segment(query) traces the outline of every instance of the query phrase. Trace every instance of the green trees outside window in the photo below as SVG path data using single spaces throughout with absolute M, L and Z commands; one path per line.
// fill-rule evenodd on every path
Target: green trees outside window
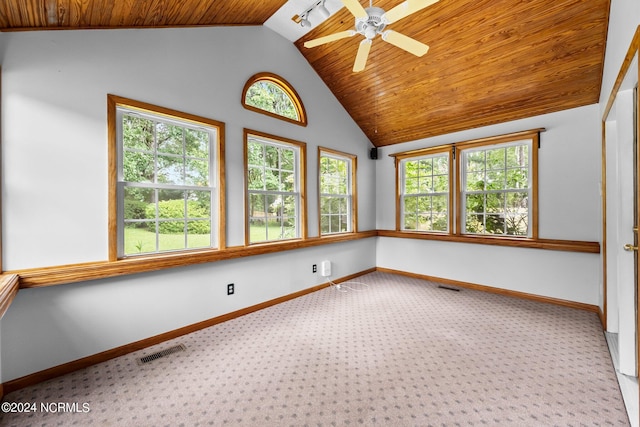
M 320 209 L 320 234 L 324 235 L 348 232 L 353 231 L 353 200 L 352 196 L 353 190 L 352 184 L 353 157 L 334 153 L 320 149 L 319 166 Z
M 403 161 L 402 166 L 404 174 L 402 202 L 403 222 L 403 229 L 413 231 L 447 232 L 449 228 L 449 153 L 444 153 Z
M 212 192 L 213 147 L 216 139 L 216 128 L 194 127 L 190 124 L 169 120 L 162 117 L 119 108 L 118 115 L 121 128 L 121 161 L 120 176 L 123 212 L 122 254 L 126 256 L 178 250 L 213 247 L 214 243 L 212 236 Z
M 255 243 L 296 238 L 300 237 L 299 219 L 300 215 L 299 149 L 296 145 L 272 140 L 256 135 L 246 135 L 246 152 L 248 204 L 248 243 Z
M 464 233 L 481 234 L 519 236 L 529 236 L 529 228 L 530 170 L 529 154 L 531 143 L 521 143 L 516 145 L 498 146 L 474 150 L 463 151 L 463 163 L 464 173 L 463 188 L 465 212 Z
M 538 238 L 537 199 L 537 162 L 540 129 L 432 147 L 395 154 L 397 171 L 397 211 L 396 224 L 397 230 L 418 232 L 443 233 L 460 236 L 464 235 Z

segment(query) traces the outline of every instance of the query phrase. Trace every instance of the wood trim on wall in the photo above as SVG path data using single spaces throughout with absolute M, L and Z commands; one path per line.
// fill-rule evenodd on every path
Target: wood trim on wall
M 546 239 L 523 239 L 515 237 L 510 238 L 502 237 L 494 237 L 470 235 L 454 235 L 431 233 L 388 230 L 378 230 L 377 235 L 383 237 L 389 237 L 441 241 L 490 245 L 538 249 L 565 251 L 569 252 L 592 253 L 596 254 L 600 252 L 600 244 L 596 242 L 568 240 Z
M 134 257 L 113 261 L 102 261 L 9 271 L 5 273 L 18 276 L 20 288 L 28 288 L 41 287 L 94 280 L 199 264 L 298 249 L 380 236 L 387 237 L 443 241 L 551 250 L 586 253 L 600 253 L 600 246 L 598 242 L 547 239 L 529 240 L 514 238 L 495 238 L 480 236 L 462 236 L 407 232 L 391 230 L 371 230 L 281 242 L 229 247 L 222 250 L 196 250 L 185 253 L 171 253 L 160 255 Z
M 13 300 L 17 294 L 19 289 L 19 276 L 15 274 L 4 274 L 0 276 L 0 319 L 3 316 L 11 304 Z
M 368 238 L 377 236 L 376 230 L 348 234 L 269 243 L 230 247 L 222 250 L 198 250 L 149 256 L 131 257 L 119 260 L 94 262 L 9 271 L 8 273 L 18 275 L 20 288 L 32 288 L 87 281 L 160 270 L 172 268 L 265 254 Z
M 414 278 L 452 285 L 464 288 L 470 289 L 528 300 L 562 306 L 597 313 L 599 312 L 599 306 L 588 304 L 555 298 L 537 295 L 523 292 L 510 290 L 467 282 L 433 276 L 414 273 L 380 267 L 376 267 L 377 271 L 401 275 Z
M 137 351 L 199 330 L 219 324 L 262 309 L 294 299 L 330 286 L 328 282 L 277 298 L 190 325 L 121 346 L 50 368 L 12 380 L 0 385 L 8 393 L 63 375 Z M 336 283 L 344 282 L 376 270 L 375 267 L 354 274 L 348 275 L 332 282 Z

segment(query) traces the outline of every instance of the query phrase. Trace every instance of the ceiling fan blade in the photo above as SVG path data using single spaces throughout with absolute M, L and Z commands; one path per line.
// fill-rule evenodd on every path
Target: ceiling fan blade
M 388 30 L 382 33 L 382 39 L 387 42 L 419 57 L 423 56 L 429 50 L 429 46 L 409 37 L 397 32 L 390 30 Z
M 345 31 L 336 33 L 305 42 L 303 47 L 310 48 L 315 47 L 320 45 L 338 40 L 343 38 L 350 37 L 358 33 L 352 30 Z
M 366 11 L 363 7 L 358 0 L 342 0 L 343 5 L 344 4 L 354 17 L 359 18 L 367 18 L 367 15 L 368 16 Z
M 358 72 L 364 70 L 369 53 L 372 43 L 371 39 L 365 39 L 361 41 L 356 57 L 353 68 L 353 72 Z
M 407 0 L 402 3 L 396 6 L 384 14 L 384 16 L 386 23 L 391 23 L 396 22 L 414 13 L 435 3 L 440 0 Z

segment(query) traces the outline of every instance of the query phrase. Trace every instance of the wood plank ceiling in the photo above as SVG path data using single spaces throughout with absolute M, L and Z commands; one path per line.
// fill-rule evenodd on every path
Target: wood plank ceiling
M 610 4 L 610 0 L 442 0 L 435 4 L 388 27 L 427 44 L 431 47 L 425 56 L 418 58 L 376 37 L 365 70 L 359 73 L 351 72 L 361 35 L 309 49 L 303 47 L 304 41 L 353 28 L 354 20 L 345 7 L 295 43 L 298 48 L 375 146 L 384 146 L 596 103 L 599 101 Z M 0 31 L 63 28 L 101 28 L 262 24 L 286 1 L 220 0 L 136 0 L 4 0 L 0 6 Z M 389 10 L 402 0 L 375 0 L 374 5 Z M 368 1 L 360 0 L 366 8 Z

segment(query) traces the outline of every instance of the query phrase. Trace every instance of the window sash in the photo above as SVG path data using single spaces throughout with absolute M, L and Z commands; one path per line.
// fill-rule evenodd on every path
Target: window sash
M 352 232 L 354 230 L 353 187 L 353 160 L 350 156 L 342 155 L 332 152 L 326 151 L 321 148 L 319 150 L 319 166 L 318 170 L 319 178 L 319 200 L 320 224 L 319 229 L 320 235 L 328 235 Z M 334 160 L 342 162 L 346 165 L 344 174 L 324 174 L 322 161 L 326 159 L 330 161 Z M 334 205 L 333 201 L 338 201 L 338 212 L 334 212 Z M 328 184 L 326 180 L 334 181 Z M 337 191 L 325 191 L 333 189 Z M 328 212 L 325 208 L 329 208 Z
M 533 238 L 532 214 L 533 210 L 533 140 L 522 140 L 508 143 L 489 145 L 461 150 L 461 180 L 460 202 L 461 208 L 461 233 L 469 235 L 521 237 Z M 509 181 L 510 172 L 519 172 L 527 172 L 523 174 L 526 178 L 526 185 L 522 187 L 510 186 Z M 526 156 L 515 160 L 521 163 L 514 166 L 509 164 L 509 149 L 517 149 L 521 147 L 525 148 Z M 497 157 L 492 160 L 498 163 L 497 167 L 490 168 L 487 156 L 504 151 L 504 162 Z M 483 158 L 484 167 L 470 168 L 470 160 L 471 156 L 476 156 L 476 163 L 479 158 Z M 477 179 L 476 184 L 482 181 L 484 189 L 470 189 L 470 177 L 475 175 Z M 469 201 L 474 201 L 475 207 Z M 481 207 L 478 201 L 482 200 Z M 522 164 L 523 159 L 527 164 Z
M 246 138 L 247 152 L 245 161 L 247 170 L 246 190 L 247 194 L 247 244 L 261 243 L 301 238 L 301 189 L 300 149 L 298 145 L 275 141 L 268 138 L 252 134 L 248 134 Z M 277 150 L 278 154 L 277 166 L 270 166 L 265 162 L 253 162 L 249 155 L 251 145 L 262 147 L 260 157 L 266 160 L 269 147 Z M 266 188 L 273 185 L 268 182 L 267 175 L 269 171 L 278 173 L 278 188 Z M 262 196 L 262 208 L 257 216 L 252 201 L 257 200 L 254 196 Z M 252 184 L 250 174 L 252 170 L 260 174 L 261 185 Z M 289 190 L 285 190 L 286 185 L 282 181 L 282 175 L 291 175 L 292 184 Z M 283 160 L 282 151 L 292 152 L 290 169 L 286 164 L 288 159 Z M 286 198 L 293 205 L 287 209 Z M 271 209 L 280 209 L 279 212 L 270 212 Z M 278 231 L 277 237 L 271 237 Z M 253 185 L 260 188 L 249 188 Z M 270 204 L 268 200 L 275 200 Z M 282 208 L 277 208 L 279 203 Z
M 400 202 L 399 206 L 400 224 L 400 229 L 404 231 L 416 231 L 438 233 L 450 233 L 451 213 L 451 157 L 449 152 L 438 152 L 431 154 L 405 158 L 400 161 Z M 408 176 L 408 164 L 417 164 L 412 176 Z M 441 201 L 435 205 L 440 205 L 444 204 L 444 208 L 434 209 L 434 200 Z M 428 210 L 424 202 L 428 201 Z M 407 185 L 411 180 L 414 185 Z M 441 159 L 444 159 L 445 169 Z M 411 201 L 415 200 L 415 204 Z
M 117 106 L 115 111 L 116 121 L 117 155 L 116 183 L 117 201 L 117 254 L 121 257 L 217 247 L 218 236 L 215 224 L 218 200 L 216 181 L 217 160 L 215 156 L 218 139 L 218 129 L 214 127 L 197 126 L 182 120 L 140 111 L 122 106 Z M 152 124 L 150 148 L 127 147 L 124 135 L 124 120 L 129 117 L 147 120 Z M 142 180 L 126 179 L 124 168 L 126 155 L 138 156 L 147 157 L 147 166 L 153 170 L 151 179 Z M 138 190 L 153 195 L 145 210 L 145 218 L 127 218 L 126 210 L 129 205 L 125 197 L 126 192 Z M 182 136 L 171 151 L 170 143 L 163 148 L 159 140 L 158 127 L 176 128 L 181 129 Z M 168 202 L 182 199 L 177 195 L 182 192 L 183 207 L 181 215 L 170 215 L 180 211 L 180 202 L 174 203 L 169 211 L 169 217 L 163 217 L 159 210 L 162 197 L 157 196 L 162 192 L 175 195 L 163 201 Z M 187 150 L 187 133 L 200 133 L 203 138 L 206 134 L 206 141 L 200 141 L 201 152 L 195 155 Z M 168 183 L 161 183 L 160 164 L 166 160 L 169 172 L 166 176 Z M 148 235 L 135 224 L 148 226 L 155 235 L 155 242 L 151 243 Z M 203 200 L 189 200 L 187 195 L 197 193 L 203 196 Z M 189 215 L 200 204 L 199 214 L 195 218 Z M 189 170 L 200 177 L 194 180 L 189 178 Z M 155 216 L 147 212 L 155 202 Z M 207 168 L 204 174 L 192 168 Z M 135 244 L 135 236 L 141 236 Z M 194 161 L 201 163 L 196 165 L 190 164 Z M 171 212 L 174 207 L 176 212 Z

